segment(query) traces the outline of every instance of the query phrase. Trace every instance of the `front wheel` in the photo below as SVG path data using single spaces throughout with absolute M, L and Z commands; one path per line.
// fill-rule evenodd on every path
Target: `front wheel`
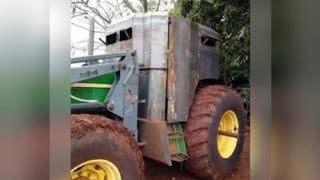
M 137 144 L 128 131 L 119 123 L 98 115 L 91 115 L 84 114 L 80 115 L 72 115 L 72 126 L 71 133 L 72 137 L 71 142 L 71 180 L 144 180 L 144 164 L 142 154 Z
M 240 156 L 242 150 L 244 139 L 245 112 L 239 95 L 233 90 L 225 86 L 217 85 L 208 85 L 198 90 L 194 98 L 190 111 L 188 120 L 184 126 L 184 130 L 188 151 L 189 158 L 185 165 L 188 170 L 196 176 L 200 178 L 211 179 L 219 179 L 230 173 L 234 168 Z

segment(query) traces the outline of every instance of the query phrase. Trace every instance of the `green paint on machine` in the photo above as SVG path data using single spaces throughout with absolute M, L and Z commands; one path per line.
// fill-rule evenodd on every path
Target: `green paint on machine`
M 95 100 L 99 102 L 104 102 L 104 101 L 108 94 L 110 90 L 110 88 L 106 88 L 78 87 L 75 87 L 71 88 L 71 95 L 80 99 L 87 100 Z M 97 77 L 87 80 L 78 83 L 86 83 L 105 84 L 112 84 L 115 79 L 115 73 L 112 73 Z M 80 101 L 75 99 L 71 99 L 71 103 L 79 103 Z
M 181 123 L 172 123 L 173 133 L 169 134 L 169 138 L 170 140 L 174 140 L 176 146 L 177 154 L 172 154 L 172 160 L 178 162 L 182 162 L 189 158 L 188 157 L 186 145 L 183 133 L 183 129 Z

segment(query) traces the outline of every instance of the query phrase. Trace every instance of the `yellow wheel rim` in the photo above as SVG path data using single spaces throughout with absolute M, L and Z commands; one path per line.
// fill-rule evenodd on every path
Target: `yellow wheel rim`
M 219 126 L 218 128 L 217 143 L 218 151 L 221 157 L 225 159 L 229 158 L 234 152 L 236 148 L 239 134 L 239 124 L 237 116 L 234 111 L 230 110 L 227 110 L 223 115 L 220 120 Z
M 121 180 L 121 176 L 119 171 L 117 167 L 111 162 L 107 160 L 103 160 L 99 159 L 97 160 L 90 160 L 83 163 L 77 166 L 71 170 L 71 180 Z

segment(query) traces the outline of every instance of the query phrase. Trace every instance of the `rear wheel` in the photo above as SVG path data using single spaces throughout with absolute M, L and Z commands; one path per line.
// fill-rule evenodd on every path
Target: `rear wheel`
M 72 115 L 72 128 L 71 133 L 72 137 L 71 152 L 71 180 L 144 180 L 144 166 L 142 154 L 135 140 L 133 139 L 131 134 L 119 123 L 108 119 L 102 116 L 82 114 L 83 115 Z
M 219 179 L 230 173 L 234 168 L 242 150 L 244 138 L 244 131 L 245 111 L 244 111 L 240 96 L 233 90 L 225 86 L 215 85 L 208 85 L 198 90 L 194 98 L 193 104 L 192 104 L 188 120 L 184 126 L 184 130 L 188 151 L 189 159 L 187 160 L 185 165 L 188 170 L 196 176 L 200 178 L 211 179 Z

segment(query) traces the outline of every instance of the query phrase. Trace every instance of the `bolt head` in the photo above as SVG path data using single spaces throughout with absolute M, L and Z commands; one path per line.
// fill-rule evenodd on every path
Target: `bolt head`
M 121 67 L 124 71 L 125 70 L 127 66 L 125 65 L 127 64 L 122 64 Z
M 107 105 L 108 110 L 113 110 L 114 108 L 114 104 L 110 103 Z

